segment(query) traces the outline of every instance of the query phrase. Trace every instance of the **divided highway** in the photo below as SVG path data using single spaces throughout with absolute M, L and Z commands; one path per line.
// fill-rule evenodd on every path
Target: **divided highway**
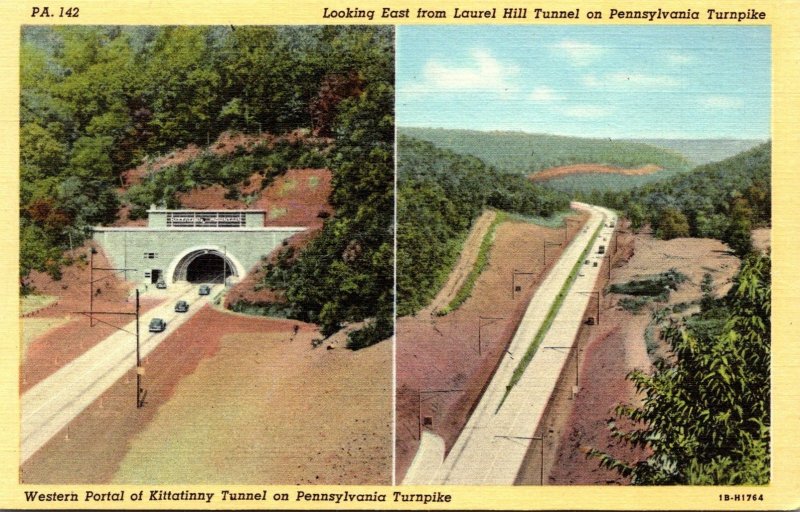
M 614 213 L 606 209 L 581 203 L 573 203 L 572 207 L 586 211 L 591 215 L 585 227 L 571 242 L 535 293 L 501 363 L 464 429 L 445 459 L 442 439 L 426 431 L 421 440 L 419 449 L 403 481 L 405 485 L 426 484 L 513 485 L 557 381 L 566 363 L 598 278 L 604 255 L 599 253 L 599 245 L 608 247 L 617 219 Z M 579 261 L 578 275 L 566 295 L 551 326 L 521 378 L 507 395 L 507 388 L 520 361 L 535 337 L 572 270 Z M 581 261 L 582 253 L 591 245 L 587 255 Z M 592 238 L 599 227 L 598 236 Z
M 118 331 L 113 334 L 24 393 L 21 402 L 21 463 L 23 463 L 136 364 L 135 348 L 135 320 L 122 327 L 128 332 Z M 185 283 L 175 283 L 166 291 L 156 290 L 151 294 L 163 294 L 167 296 L 167 301 L 140 316 L 140 354 L 143 358 L 193 315 L 219 291 L 221 285 L 213 285 L 209 296 L 198 296 L 198 287 Z M 156 333 L 147 332 L 150 319 L 158 317 L 167 321 L 167 327 L 164 332 Z M 190 305 L 187 313 L 175 313 L 174 308 L 177 300 L 185 300 Z M 131 408 L 135 407 L 135 396 L 132 392 Z

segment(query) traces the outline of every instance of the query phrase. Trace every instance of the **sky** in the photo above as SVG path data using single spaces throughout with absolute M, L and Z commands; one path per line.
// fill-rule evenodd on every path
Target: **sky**
M 589 137 L 628 138 L 715 138 L 770 139 L 771 69 L 770 26 L 439 26 L 402 26 L 397 27 L 397 96 L 396 113 L 398 126 L 416 126 L 529 132 Z

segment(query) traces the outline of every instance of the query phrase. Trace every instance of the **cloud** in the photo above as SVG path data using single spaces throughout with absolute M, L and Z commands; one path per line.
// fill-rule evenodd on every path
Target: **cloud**
M 530 100 L 539 103 L 551 103 L 560 101 L 566 98 L 548 86 L 537 86 L 532 92 L 529 97 Z
M 707 96 L 699 99 L 699 103 L 705 107 L 723 109 L 728 109 L 739 108 L 744 105 L 744 101 L 740 98 L 729 96 L 718 95 L 714 96 Z
M 581 79 L 584 86 L 592 89 L 615 90 L 624 90 L 669 89 L 677 87 L 680 83 L 678 79 L 667 75 L 652 75 L 641 73 L 616 72 L 607 74 L 601 77 L 592 74 L 584 75 Z
M 457 67 L 436 59 L 430 59 L 425 63 L 422 73 L 422 82 L 408 85 L 402 88 L 402 92 L 409 93 L 468 92 L 490 92 L 502 94 L 516 92 L 519 88 L 513 84 L 513 79 L 519 74 L 520 70 L 518 66 L 503 62 L 493 57 L 489 51 L 474 48 L 470 53 L 471 58 L 469 64 L 463 67 Z
M 588 88 L 597 89 L 604 87 L 605 82 L 593 74 L 585 75 L 581 78 L 581 82 Z
M 694 57 L 690 54 L 672 53 L 667 53 L 667 60 L 670 64 L 677 65 L 681 65 L 690 63 L 694 61 Z
M 620 72 L 607 75 L 612 84 L 630 86 L 636 88 L 671 88 L 677 86 L 679 82 L 675 78 L 665 75 L 651 75 L 640 73 L 628 73 Z
M 569 117 L 580 118 L 599 118 L 607 116 L 611 113 L 611 109 L 607 107 L 588 105 L 581 106 L 577 106 L 566 109 L 565 115 Z
M 566 56 L 570 60 L 572 64 L 579 66 L 584 66 L 593 62 L 606 52 L 605 48 L 589 43 L 580 42 L 571 40 L 564 40 L 550 47 L 555 51 Z

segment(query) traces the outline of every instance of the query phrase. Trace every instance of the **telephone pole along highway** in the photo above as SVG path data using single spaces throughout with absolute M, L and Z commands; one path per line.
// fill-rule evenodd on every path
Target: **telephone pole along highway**
M 21 446 L 21 464 L 27 460 L 129 370 L 137 365 L 137 349 L 132 333 L 137 328 L 132 321 L 120 331 L 114 333 L 24 393 L 22 397 Z M 141 342 L 141 359 L 147 355 L 213 297 L 220 285 L 214 285 L 208 297 L 197 296 L 197 287 L 186 283 L 176 283 L 164 292 L 168 299 L 141 317 L 141 322 L 146 325 L 152 319 L 157 317 L 167 320 L 167 331 L 144 336 Z M 178 298 L 186 301 L 191 305 L 186 313 L 174 313 L 175 302 Z M 138 409 L 132 408 L 132 415 Z
M 573 202 L 571 207 L 589 212 L 590 217 L 585 226 L 575 237 L 534 294 L 518 327 L 506 353 L 468 422 L 448 454 L 444 458 L 444 443 L 437 435 L 426 431 L 421 437 L 419 449 L 404 479 L 403 484 L 513 485 L 541 422 L 548 402 L 569 357 L 568 346 L 572 348 L 592 295 L 585 292 L 593 290 L 599 276 L 603 256 L 599 246 L 608 247 L 617 219 L 614 213 L 604 208 Z M 519 379 L 509 390 L 513 376 L 525 354 L 537 337 L 542 341 Z M 571 282 L 557 311 L 551 311 L 566 284 Z M 556 314 L 546 333 L 539 334 L 549 314 Z

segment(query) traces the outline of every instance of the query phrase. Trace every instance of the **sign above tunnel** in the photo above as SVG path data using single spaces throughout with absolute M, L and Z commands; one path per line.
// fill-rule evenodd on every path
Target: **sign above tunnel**
M 234 213 L 226 212 L 167 212 L 167 227 L 244 227 L 247 223 L 243 212 Z
M 265 215 L 264 210 L 158 210 L 152 209 L 148 211 L 149 227 L 174 228 L 242 228 L 263 227 Z

